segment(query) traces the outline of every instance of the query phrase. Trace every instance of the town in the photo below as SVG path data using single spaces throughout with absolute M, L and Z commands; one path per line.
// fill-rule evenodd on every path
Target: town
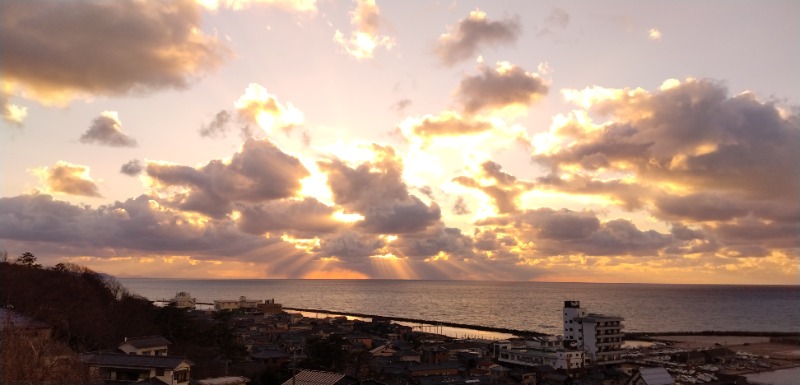
M 799 365 L 797 356 L 771 357 L 747 349 L 758 344 L 682 348 L 670 342 L 640 341 L 630 347 L 625 343 L 624 317 L 592 313 L 577 300 L 563 301 L 563 335 L 546 335 L 495 340 L 454 338 L 395 322 L 389 318 L 351 319 L 343 315 L 307 317 L 298 312 L 287 311 L 273 299 L 265 300 L 238 299 L 213 301 L 202 309 L 190 293 L 180 292 L 165 305 L 206 323 L 223 318 L 242 353 L 237 360 L 221 359 L 197 363 L 186 357 L 172 355 L 169 335 L 129 336 L 120 341 L 116 349 L 80 353 L 80 360 L 95 383 L 118 384 L 229 385 L 259 384 L 306 385 L 392 385 L 565 384 L 646 385 L 695 384 L 749 384 L 742 373 Z M 15 313 L 10 309 L 3 309 L 4 332 L 13 329 L 27 333 L 47 335 L 47 326 Z M 797 344 L 797 338 L 782 340 L 787 344 Z

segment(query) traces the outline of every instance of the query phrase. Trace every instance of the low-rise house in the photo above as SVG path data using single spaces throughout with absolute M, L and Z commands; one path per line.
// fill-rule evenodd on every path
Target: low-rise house
M 675 385 L 675 381 L 666 369 L 662 367 L 643 367 L 638 369 L 626 383 L 626 385 Z
M 452 376 L 457 374 L 461 365 L 458 361 L 449 361 L 434 365 L 412 365 L 407 368 L 407 372 L 410 377 L 435 376 Z
M 271 369 L 279 369 L 286 365 L 290 360 L 291 358 L 289 354 L 281 350 L 277 349 L 266 349 L 256 352 L 252 353 L 250 356 L 252 360 L 262 363 L 266 368 Z
M 450 360 L 450 350 L 441 345 L 435 345 L 431 346 L 421 347 L 421 363 L 426 364 L 438 364 Z
M 344 374 L 320 371 L 312 370 L 303 370 L 282 384 L 283 385 L 352 385 L 358 382 L 357 380 Z
M 143 355 L 164 356 L 168 355 L 168 347 L 172 343 L 161 336 L 145 336 L 143 337 L 127 338 L 119 345 L 118 349 L 126 354 L 135 355 Z
M 141 382 L 155 379 L 169 385 L 188 385 L 192 362 L 182 357 L 143 355 L 134 355 L 118 353 L 99 352 L 81 354 L 81 361 L 88 366 L 91 374 L 109 383 L 120 384 Z
M 210 378 L 194 381 L 193 380 L 193 385 L 245 385 L 250 381 L 248 378 L 239 376 L 229 376 L 225 377 L 220 377 Z

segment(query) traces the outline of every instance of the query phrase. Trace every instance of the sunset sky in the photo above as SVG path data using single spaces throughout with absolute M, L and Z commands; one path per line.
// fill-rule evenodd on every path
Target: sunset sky
M 369 278 L 691 283 L 798 284 L 800 153 L 800 1 L 513 1 L 141 0 L 55 1 L 3 0 L 0 4 L 0 176 L 0 246 L 12 259 L 29 250 L 46 266 L 68 261 L 120 277 L 234 278 Z

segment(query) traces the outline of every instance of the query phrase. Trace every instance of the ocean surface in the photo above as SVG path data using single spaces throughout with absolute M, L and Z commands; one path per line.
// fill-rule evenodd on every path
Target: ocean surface
M 119 280 L 128 290 L 152 300 L 169 299 L 180 291 L 187 291 L 201 303 L 221 299 L 237 299 L 241 296 L 261 300 L 274 298 L 276 302 L 291 307 L 391 316 L 561 334 L 561 311 L 564 300 L 578 300 L 589 312 L 623 316 L 626 332 L 710 331 L 800 332 L 800 286 L 669 285 L 665 284 L 616 284 L 457 281 L 349 280 L 209 280 L 128 278 Z

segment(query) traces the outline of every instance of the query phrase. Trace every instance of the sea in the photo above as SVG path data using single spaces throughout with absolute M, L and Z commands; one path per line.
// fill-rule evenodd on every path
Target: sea
M 125 278 L 119 280 L 129 291 L 154 301 L 172 298 L 178 291 L 188 292 L 200 302 L 211 303 L 215 300 L 245 298 L 258 300 L 273 299 L 287 307 L 328 310 L 333 312 L 369 314 L 390 317 L 400 317 L 556 334 L 562 334 L 562 308 L 565 300 L 580 301 L 580 305 L 590 312 L 624 317 L 624 331 L 654 333 L 661 332 L 737 331 L 754 332 L 800 332 L 800 286 L 683 285 L 663 284 L 565 283 L 527 282 L 366 280 L 256 280 L 252 279 L 218 280 Z

